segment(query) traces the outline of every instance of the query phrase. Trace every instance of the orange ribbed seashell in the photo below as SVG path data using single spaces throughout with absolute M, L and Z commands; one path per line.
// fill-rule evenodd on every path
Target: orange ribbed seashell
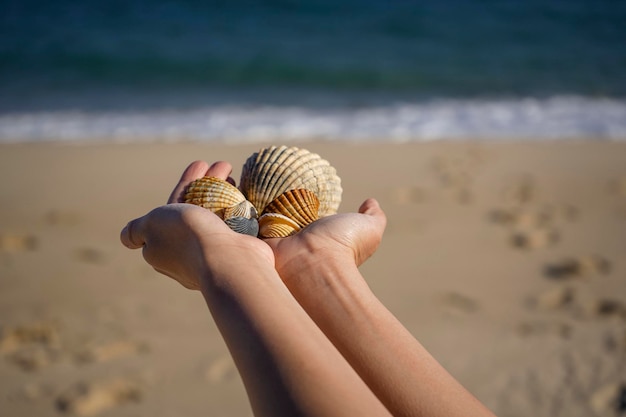
M 259 220 L 259 231 L 260 237 L 286 237 L 298 231 L 319 218 L 318 213 L 320 202 L 314 192 L 306 189 L 290 190 L 280 195 L 267 205 Z

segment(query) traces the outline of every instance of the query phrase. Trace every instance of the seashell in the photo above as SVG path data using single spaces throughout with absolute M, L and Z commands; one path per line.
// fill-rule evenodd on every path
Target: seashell
M 205 177 L 192 182 L 186 190 L 184 202 L 198 205 L 211 210 L 226 222 L 233 231 L 263 237 L 284 237 L 295 233 L 321 217 L 336 213 L 340 204 L 342 191 L 341 182 L 334 168 L 317 154 L 296 147 L 272 146 L 260 150 L 249 157 L 243 166 L 239 190 L 228 182 L 215 177 Z M 257 223 L 258 212 L 262 214 Z
M 255 218 L 248 218 L 240 216 L 228 217 L 230 218 L 225 219 L 225 223 L 234 231 L 241 234 L 251 235 L 252 236 L 257 237 L 259 233 L 259 221 Z
M 315 193 L 307 189 L 296 189 L 287 191 L 279 196 L 267 205 L 263 213 L 259 219 L 259 235 L 264 238 L 273 237 L 286 237 L 298 231 L 319 218 L 318 213 L 320 203 Z
M 245 198 L 253 204 L 259 213 L 263 213 L 267 205 L 285 192 L 296 189 L 306 189 L 312 191 L 317 197 L 320 203 L 318 214 L 321 217 L 336 213 L 340 204 L 342 191 L 341 182 L 334 167 L 318 155 L 307 150 L 295 147 L 279 146 L 272 146 L 260 150 L 249 157 L 243 166 L 240 183 L 240 188 Z
M 224 180 L 214 177 L 203 177 L 192 182 L 187 189 L 184 198 L 185 203 L 194 204 L 208 209 L 215 213 L 229 225 L 234 230 L 240 233 L 244 232 L 250 235 L 255 229 L 258 231 L 257 216 L 257 212 L 254 207 L 235 186 Z M 249 220 L 245 223 L 243 219 Z M 252 235 L 256 236 L 256 232 Z
M 266 213 L 259 218 L 259 236 L 263 238 L 276 238 L 287 237 L 299 231 L 301 228 L 297 223 L 288 217 L 277 213 Z

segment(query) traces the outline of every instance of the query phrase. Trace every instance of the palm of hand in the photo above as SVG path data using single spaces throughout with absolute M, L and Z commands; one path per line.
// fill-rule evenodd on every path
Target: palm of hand
M 203 267 L 194 263 L 205 258 L 200 251 L 225 257 L 227 251 L 232 251 L 233 260 L 245 253 L 247 257 L 258 257 L 274 267 L 275 260 L 273 252 L 260 240 L 233 232 L 219 217 L 207 210 L 188 204 L 184 204 L 183 194 L 188 185 L 193 181 L 204 176 L 213 176 L 233 182 L 229 176 L 232 168 L 228 163 L 218 162 L 210 166 L 205 161 L 195 161 L 187 167 L 168 199 L 168 205 L 155 210 L 152 217 L 159 217 L 155 222 L 163 230 L 168 230 L 167 239 L 171 244 L 162 243 L 152 248 L 144 247 L 144 257 L 158 271 L 175 279 L 184 286 L 191 289 L 199 289 L 199 280 L 188 271 Z
M 358 213 L 337 214 L 320 219 L 291 237 L 279 239 L 269 239 L 265 241 L 274 251 L 277 267 L 296 259 L 300 255 L 309 256 L 313 253 L 319 253 L 323 256 L 343 257 L 359 266 L 374 253 L 381 241 L 386 221 L 375 200 L 367 200 L 360 208 Z
M 248 258 L 256 257 L 274 267 L 274 254 L 261 240 L 233 232 L 216 215 L 205 209 L 192 205 L 175 203 L 155 209 L 142 219 L 143 255 L 147 262 L 153 266 L 155 270 L 174 279 L 187 288 L 192 289 L 200 289 L 201 274 L 207 267 L 204 260 L 208 258 L 237 259 L 244 252 Z M 213 261 L 213 265 L 220 264 Z

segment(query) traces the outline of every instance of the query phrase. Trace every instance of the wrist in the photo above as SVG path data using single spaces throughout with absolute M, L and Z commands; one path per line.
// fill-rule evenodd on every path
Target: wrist
M 281 278 L 292 294 L 305 308 L 314 306 L 309 303 L 315 304 L 330 302 L 331 299 L 341 299 L 348 304 L 356 301 L 354 297 L 358 298 L 365 293 L 369 293 L 369 288 L 357 267 L 352 254 L 342 253 L 341 251 L 319 248 L 312 251 L 307 251 L 301 256 L 295 256 L 284 262 L 277 262 L 276 269 Z
M 221 291 L 243 285 L 251 285 L 253 281 L 257 281 L 262 276 L 274 276 L 279 279 L 274 267 L 274 259 L 269 247 L 265 250 L 265 245 L 259 245 L 255 238 L 237 240 L 237 242 L 225 240 L 219 244 L 219 248 L 205 248 L 200 260 L 201 266 L 196 270 L 202 292 L 213 291 Z
M 339 272 L 358 271 L 352 250 L 348 248 L 337 245 L 324 245 L 325 242 L 317 243 L 311 239 L 304 239 L 303 243 L 298 245 L 299 251 L 294 254 L 293 251 L 288 259 L 277 257 L 276 262 L 276 269 L 284 282 L 297 280 L 300 278 L 309 280 L 313 278 L 320 279 L 329 279 L 334 276 L 341 275 Z

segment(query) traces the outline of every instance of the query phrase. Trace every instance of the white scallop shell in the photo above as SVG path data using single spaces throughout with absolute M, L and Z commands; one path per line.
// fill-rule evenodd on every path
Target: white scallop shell
M 277 197 L 287 191 L 301 188 L 310 190 L 317 196 L 320 202 L 319 213 L 320 217 L 336 213 L 340 204 L 342 191 L 341 182 L 334 167 L 318 155 L 307 150 L 295 147 L 279 146 L 272 146 L 260 150 L 249 157 L 243 166 L 240 183 L 240 188 L 246 199 L 254 205 L 259 213 L 262 213 L 266 206 Z

